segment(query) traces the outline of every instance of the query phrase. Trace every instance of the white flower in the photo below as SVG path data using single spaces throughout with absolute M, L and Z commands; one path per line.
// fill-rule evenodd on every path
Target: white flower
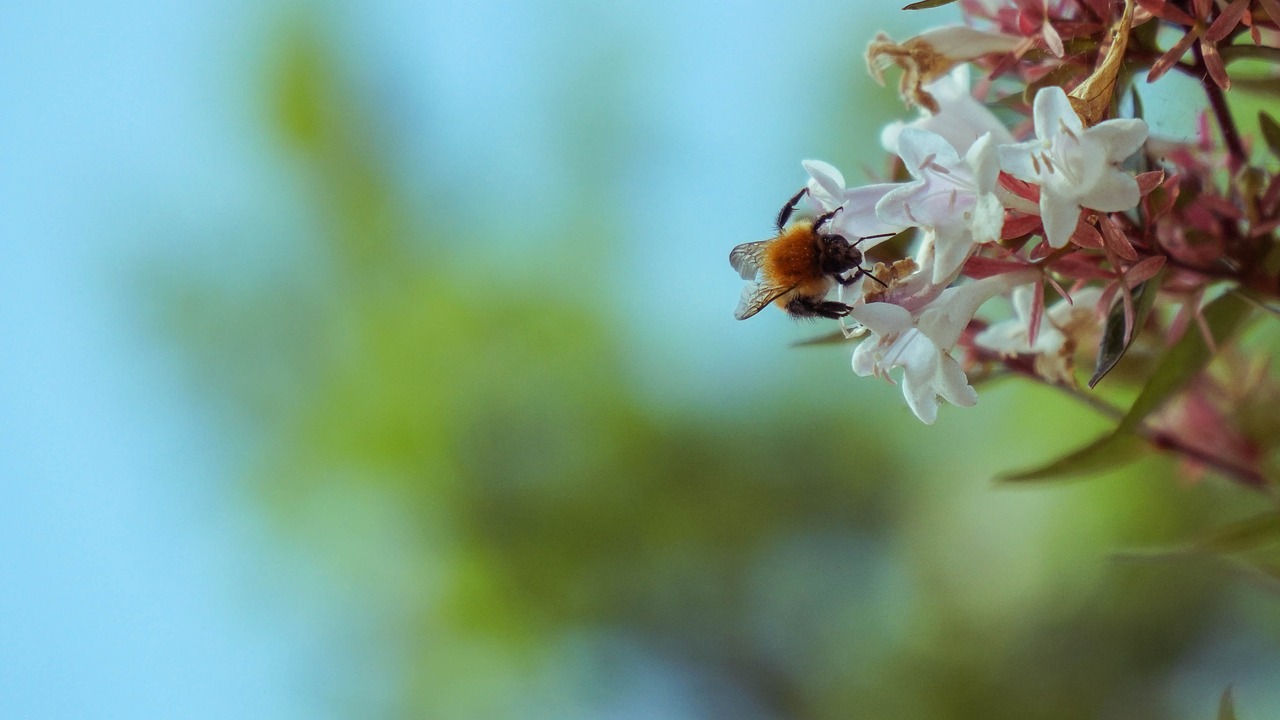
M 879 219 L 875 210 L 878 201 L 888 192 L 900 185 L 896 183 L 873 184 L 851 189 L 846 188 L 843 175 L 836 167 L 819 160 L 805 160 L 801 163 L 811 178 L 807 185 L 806 207 L 813 215 L 820 215 L 834 210 L 839 207 L 844 208 L 833 217 L 824 231 L 841 235 L 851 242 L 856 242 L 861 238 L 869 238 L 864 242 L 859 243 L 859 249 L 864 252 L 904 229 L 908 226 L 888 224 Z
M 946 74 L 959 64 L 989 54 L 1017 53 L 1029 46 L 1027 40 L 1018 36 L 983 31 L 960 25 L 932 29 L 899 44 L 883 33 L 878 33 L 867 48 L 866 59 L 869 72 L 880 84 L 884 84 L 884 69 L 897 64 L 903 71 L 899 89 L 900 95 L 908 106 L 919 105 L 936 114 L 940 111 L 938 101 L 924 87 Z
M 1012 176 L 1040 185 L 1040 209 L 1047 242 L 1054 248 L 1065 246 L 1076 227 L 1081 207 L 1104 212 L 1124 211 L 1136 206 L 1140 198 L 1137 182 L 1130 174 L 1121 171 L 1114 165 L 1136 152 L 1147 139 L 1148 125 L 1141 119 L 1112 119 L 1086 129 L 1061 88 L 1049 85 L 1038 92 L 1034 101 L 1033 112 L 1036 140 L 998 147 L 1000 167 Z
M 1034 285 L 1026 285 L 1014 289 L 1011 298 L 1015 317 L 991 325 L 974 338 L 975 344 L 997 352 L 1004 356 L 1021 355 L 1035 355 L 1034 367 L 1039 374 L 1048 379 L 1069 383 L 1073 381 L 1072 357 L 1081 340 L 1097 334 L 1100 325 L 1094 309 L 1102 295 L 1098 287 L 1088 287 L 1075 292 L 1070 301 L 1063 299 L 1046 309 L 1040 319 L 1034 344 L 1030 340 L 1031 319 Z
M 874 375 L 888 378 L 888 370 L 899 366 L 903 367 L 903 393 L 912 412 L 924 423 L 931 424 L 936 420 L 939 395 L 952 404 L 968 407 L 976 404 L 977 394 L 957 362 L 919 330 L 911 326 L 911 313 L 900 307 L 886 303 L 875 303 L 859 307 L 858 319 L 877 336 L 863 341 L 853 352 L 853 371 L 861 376 Z
M 937 102 L 939 109 L 935 114 L 922 106 L 922 117 L 910 122 L 896 121 L 886 126 L 881 134 L 882 145 L 889 152 L 898 153 L 898 138 L 903 129 L 910 127 L 933 132 L 942 136 L 960 153 L 964 153 L 983 134 L 990 133 L 996 145 L 1016 143 L 1015 138 L 987 107 L 975 99 L 970 91 L 969 68 L 968 64 L 961 64 L 949 73 L 926 85 L 925 89 Z
M 962 159 L 950 143 L 938 134 L 914 128 L 904 128 L 898 139 L 899 154 L 915 180 L 888 191 L 876 205 L 876 215 L 887 225 L 919 226 L 934 234 L 932 283 L 947 284 L 977 245 L 997 240 L 1003 225 L 1004 207 L 994 192 L 1000 170 L 990 134 L 985 134 L 971 145 Z
M 886 302 L 855 304 L 849 315 L 875 334 L 858 345 L 853 354 L 852 363 L 854 372 L 860 376 L 874 375 L 888 379 L 890 371 L 896 367 L 903 367 L 903 394 L 912 412 L 924 423 L 931 424 L 936 420 L 939 397 L 954 405 L 969 406 L 976 404 L 977 395 L 959 364 L 949 353 L 980 306 L 988 299 L 1034 279 L 1036 271 L 1030 270 L 994 276 L 945 290 L 916 314 L 899 305 Z

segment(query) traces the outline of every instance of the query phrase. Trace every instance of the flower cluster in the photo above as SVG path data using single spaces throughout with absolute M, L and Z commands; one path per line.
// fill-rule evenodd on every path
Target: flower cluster
M 1120 426 L 1168 449 L 1186 427 L 1178 412 L 1232 414 L 1221 402 L 1196 402 L 1196 394 L 1213 383 L 1192 380 L 1257 306 L 1268 310 L 1280 291 L 1280 256 L 1274 234 L 1280 223 L 1280 173 L 1275 148 L 1251 147 L 1223 100 L 1234 58 L 1280 58 L 1280 0 L 1176 3 L 1145 0 L 960 0 L 967 24 L 936 29 L 899 43 L 880 33 L 867 46 L 867 68 L 881 83 L 892 68 L 902 69 L 901 99 L 920 116 L 885 128 L 881 142 L 893 157 L 894 181 L 849 188 L 842 173 L 824 161 L 804 161 L 809 180 L 797 211 L 831 219 L 825 232 L 851 242 L 878 262 L 870 271 L 836 276 L 839 314 L 845 338 L 860 338 L 851 358 L 855 374 L 889 379 L 899 374 L 907 405 L 922 422 L 935 422 L 940 399 L 962 407 L 977 403 L 972 378 L 1012 373 L 1083 395 L 1077 379 L 1076 360 L 1092 354 L 1091 388 L 1136 346 L 1146 358 L 1197 342 L 1206 350 L 1198 366 L 1175 372 L 1150 361 L 1145 378 L 1173 376 L 1178 382 L 1148 383 L 1129 412 L 1089 398 L 1121 419 Z M 1204 88 L 1200 132 L 1190 141 L 1152 137 L 1132 84 L 1155 81 L 1172 69 L 1199 79 Z M 1264 467 L 1278 442 L 1237 437 L 1237 445 L 1255 448 L 1244 471 L 1225 462 L 1214 467 L 1253 482 L 1270 472 Z M 1008 319 L 992 321 L 987 302 L 997 298 Z M 1280 145 L 1280 126 L 1264 115 L 1262 124 Z M 990 108 L 1004 108 L 1003 122 Z

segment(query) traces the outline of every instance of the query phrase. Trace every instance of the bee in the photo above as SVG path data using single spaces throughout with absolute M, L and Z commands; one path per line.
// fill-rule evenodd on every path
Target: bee
M 776 219 L 777 235 L 771 239 L 741 244 L 732 249 L 729 257 L 730 265 L 749 283 L 744 289 L 734 315 L 739 320 L 750 319 L 772 301 L 793 317 L 807 319 L 819 317 L 837 319 L 846 316 L 851 310 L 850 305 L 825 299 L 836 283 L 847 287 L 866 275 L 882 285 L 881 281 L 862 267 L 863 253 L 856 247 L 862 240 L 889 236 L 893 233 L 859 238 L 851 242 L 841 235 L 823 230 L 843 207 L 839 207 L 812 220 L 803 219 L 787 224 L 797 205 L 807 192 L 807 188 L 796 193 L 780 211 Z

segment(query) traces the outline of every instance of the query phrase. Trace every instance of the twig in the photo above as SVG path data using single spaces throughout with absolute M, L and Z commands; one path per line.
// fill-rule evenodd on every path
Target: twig
M 1196 68 L 1200 76 L 1212 110 L 1222 133 L 1224 141 L 1232 160 L 1233 170 L 1245 164 L 1247 160 L 1247 155 L 1234 120 L 1227 105 L 1222 89 L 1212 79 L 1207 77 L 1207 67 L 1204 61 L 1203 52 L 1199 43 L 1193 43 L 1192 47 L 1196 63 Z
M 1269 478 L 1256 469 L 1242 466 L 1229 459 L 1223 458 L 1189 445 L 1175 434 L 1152 428 L 1145 421 L 1134 430 L 1134 434 L 1158 450 L 1172 453 L 1200 463 L 1255 490 L 1268 494 L 1270 487 Z M 1017 372 L 1042 384 L 1056 388 L 1105 416 L 1118 421 L 1126 412 L 1094 394 L 1084 392 L 1080 388 L 1050 381 L 1033 373 Z

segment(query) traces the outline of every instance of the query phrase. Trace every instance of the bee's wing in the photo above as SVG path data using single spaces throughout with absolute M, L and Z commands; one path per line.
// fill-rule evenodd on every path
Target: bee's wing
M 770 241 L 766 240 L 741 244 L 733 248 L 730 254 L 729 259 L 732 268 L 737 271 L 744 280 L 754 280 L 762 264 L 764 250 Z
M 796 287 L 790 287 L 758 282 L 750 282 L 743 288 L 738 305 L 734 313 L 734 317 L 739 320 L 744 320 L 753 316 L 770 303 Z

